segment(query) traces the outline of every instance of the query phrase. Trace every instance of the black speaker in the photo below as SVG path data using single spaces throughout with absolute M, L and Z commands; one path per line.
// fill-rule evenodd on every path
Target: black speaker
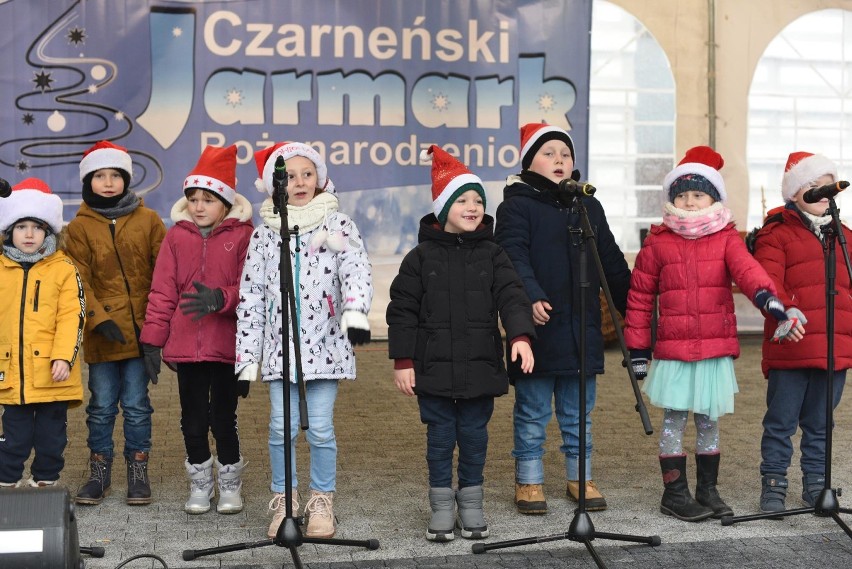
M 0 489 L 0 569 L 83 569 L 86 565 L 80 557 L 80 552 L 76 519 L 70 495 L 66 489 L 55 487 L 39 488 Z

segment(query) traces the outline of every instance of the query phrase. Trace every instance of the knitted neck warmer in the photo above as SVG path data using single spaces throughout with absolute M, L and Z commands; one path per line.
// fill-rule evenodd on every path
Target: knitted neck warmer
M 732 212 L 721 202 L 716 202 L 709 207 L 698 211 L 688 211 L 677 208 L 670 202 L 666 202 L 664 208 L 663 223 L 677 234 L 686 239 L 695 239 L 718 232 L 732 220 Z
M 21 264 L 33 264 L 56 252 L 57 242 L 57 238 L 55 234 L 51 233 L 45 237 L 42 247 L 33 253 L 25 253 L 7 242 L 3 243 L 4 254 L 9 258 Z
M 295 226 L 299 226 L 299 233 L 304 234 L 320 226 L 328 215 L 337 212 L 339 208 L 339 203 L 337 197 L 327 192 L 320 192 L 309 203 L 303 206 L 295 206 L 287 205 L 287 213 L 288 229 L 292 230 Z M 277 231 L 281 230 L 281 216 L 274 211 L 275 207 L 271 198 L 267 198 L 260 207 L 260 217 L 266 224 Z
M 558 189 L 558 185 L 546 177 L 534 172 L 527 170 L 525 170 L 520 173 L 521 180 L 528 185 L 540 191 L 555 191 Z
M 114 204 L 104 207 L 97 206 L 84 199 L 87 204 L 94 211 L 107 218 L 114 219 L 130 214 L 141 205 L 141 200 L 134 192 L 125 191 Z
M 801 210 L 799 210 L 800 215 L 804 219 L 811 230 L 820 240 L 824 240 L 824 235 L 822 228 L 832 222 L 832 218 L 831 215 L 827 215 L 817 216 Z

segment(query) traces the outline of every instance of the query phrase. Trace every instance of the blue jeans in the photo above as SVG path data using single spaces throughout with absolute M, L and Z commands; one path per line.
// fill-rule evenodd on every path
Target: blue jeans
M 516 458 L 516 481 L 525 484 L 540 484 L 544 482 L 543 456 L 547 425 L 551 418 L 553 400 L 563 442 L 559 450 L 565 455 L 567 480 L 579 480 L 579 391 L 580 385 L 578 377 L 553 377 L 521 378 L 515 382 L 514 426 L 514 448 L 511 455 Z M 596 399 L 596 377 L 590 374 L 586 381 L 586 411 L 585 422 L 586 428 L 585 479 L 590 481 L 592 473 L 590 456 L 592 451 L 591 415 Z
M 791 438 L 799 427 L 802 432 L 800 444 L 801 452 L 800 466 L 803 474 L 825 474 L 827 381 L 825 370 L 811 369 L 793 369 L 789 370 L 770 370 L 767 388 L 767 410 L 763 420 L 764 429 L 761 444 L 762 461 L 760 467 L 760 474 L 777 474 L 786 475 L 793 453 Z M 845 383 L 846 370 L 835 372 L 833 383 L 833 405 L 835 409 L 839 403 Z
M 458 444 L 458 488 L 483 485 L 483 472 L 487 453 L 488 437 L 487 425 L 492 415 L 494 407 L 494 397 L 455 400 L 444 397 L 418 396 L 421 421 L 427 425 L 427 447 L 426 456 L 429 473 L 430 488 L 452 488 L 452 474 L 453 454 Z
M 151 416 L 153 412 L 148 392 L 148 376 L 146 372 L 143 358 L 132 358 L 118 361 L 95 363 L 89 365 L 88 385 L 91 395 L 86 409 L 88 434 L 87 444 L 91 452 L 113 457 L 114 453 L 113 432 L 120 402 L 122 410 L 125 442 L 123 452 L 127 460 L 137 451 L 150 452 L 152 425 Z
M 63 454 L 67 444 L 67 417 L 68 401 L 59 401 L 19 405 L 5 405 L 2 417 L 3 435 L 0 439 L 0 483 L 14 483 L 21 480 L 25 463 L 34 448 L 35 455 L 31 465 L 31 474 L 34 481 L 57 481 L 64 466 L 64 458 Z
M 337 447 L 333 423 L 334 406 L 338 388 L 338 380 L 320 379 L 305 382 L 309 429 L 304 433 L 310 449 L 310 488 L 322 492 L 334 492 L 336 483 L 336 469 Z M 272 473 L 271 491 L 282 494 L 286 487 L 285 465 L 283 380 L 270 381 L 270 401 L 271 405 L 268 443 Z M 301 429 L 299 421 L 298 390 L 296 384 L 290 383 L 290 417 L 292 486 L 297 488 L 296 459 L 296 440 Z

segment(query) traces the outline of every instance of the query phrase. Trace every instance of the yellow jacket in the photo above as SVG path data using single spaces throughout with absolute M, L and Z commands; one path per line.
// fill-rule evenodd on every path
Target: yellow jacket
M 69 401 L 78 406 L 82 401 L 83 395 L 79 354 L 85 321 L 85 298 L 82 282 L 75 266 L 61 250 L 24 269 L 20 264 L 4 256 L 0 256 L 0 404 L 11 405 L 60 401 Z M 68 360 L 71 369 L 70 378 L 61 382 L 53 382 L 51 368 L 53 360 Z

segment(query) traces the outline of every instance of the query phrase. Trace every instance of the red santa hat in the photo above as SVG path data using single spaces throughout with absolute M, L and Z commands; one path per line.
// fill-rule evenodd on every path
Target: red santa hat
M 457 197 L 466 191 L 471 190 L 477 191 L 482 198 L 484 207 L 486 198 L 481 179 L 469 171 L 467 167 L 441 148 L 432 144 L 428 149 L 422 152 L 420 158 L 424 161 L 432 161 L 431 177 L 432 181 L 431 187 L 434 213 L 442 227 L 445 224 L 450 207 Z
M 236 144 L 228 147 L 218 147 L 208 145 L 203 151 L 196 165 L 186 178 L 183 185 L 184 193 L 188 190 L 198 188 L 211 192 L 229 205 L 233 205 L 236 195 L 235 187 L 236 183 L 237 149 Z
M 727 195 L 724 181 L 719 170 L 724 166 L 724 161 L 721 155 L 708 146 L 698 146 L 688 149 L 684 157 L 673 170 L 665 176 L 663 184 L 664 191 L 672 202 L 671 189 L 673 184 L 683 177 L 688 183 L 678 193 L 687 189 L 696 189 L 712 195 L 714 189 L 718 194 L 719 201 L 727 202 Z M 704 181 L 709 182 L 709 186 L 704 186 Z
M 833 181 L 837 181 L 837 169 L 835 163 L 823 155 L 800 151 L 791 153 L 788 158 L 782 180 L 782 195 L 785 202 L 789 202 L 801 188 L 808 185 L 823 175 L 830 175 Z
M 254 153 L 255 159 L 260 178 L 256 180 L 255 185 L 260 192 L 267 192 L 271 197 L 273 190 L 272 179 L 276 160 L 279 156 L 283 156 L 285 161 L 295 156 L 301 156 L 309 159 L 315 165 L 317 173 L 317 187 L 325 190 L 328 180 L 327 167 L 322 157 L 313 147 L 297 142 L 282 142 Z
M 86 176 L 91 173 L 104 168 L 111 168 L 121 170 L 127 173 L 128 178 L 132 177 L 132 160 L 126 148 L 111 143 L 105 140 L 97 143 L 85 151 L 79 166 L 80 172 L 80 180 L 83 181 Z
M 36 178 L 27 178 L 12 187 L 11 195 L 0 202 L 0 230 L 5 231 L 16 222 L 22 219 L 31 219 L 43 222 L 55 233 L 59 233 L 63 225 L 63 206 L 61 198 L 52 192 L 48 185 L 43 180 Z
M 561 140 L 569 147 L 572 158 L 576 161 L 575 151 L 573 141 L 568 132 L 561 128 L 543 123 L 530 123 L 521 127 L 521 135 L 520 150 L 522 170 L 527 170 L 530 166 L 534 157 L 537 152 L 547 141 L 556 139 Z

